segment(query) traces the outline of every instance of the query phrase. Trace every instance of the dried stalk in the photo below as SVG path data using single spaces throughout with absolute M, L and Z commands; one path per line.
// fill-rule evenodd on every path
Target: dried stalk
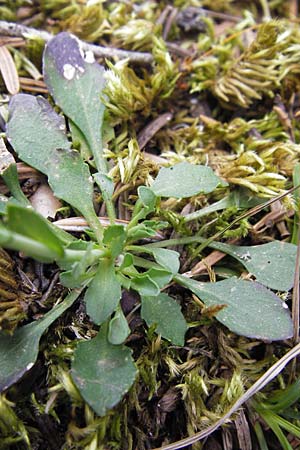
M 153 56 L 149 53 L 140 52 L 134 51 L 128 51 L 116 48 L 106 47 L 86 43 L 82 41 L 82 46 L 84 50 L 88 50 L 93 52 L 96 57 L 114 58 L 121 59 L 128 59 L 132 62 L 142 64 L 144 65 L 149 64 L 153 61 Z M 11 22 L 0 21 L 0 35 L 23 37 L 24 39 L 36 37 L 40 38 L 47 42 L 53 37 L 53 35 L 43 30 L 38 30 L 19 24 Z

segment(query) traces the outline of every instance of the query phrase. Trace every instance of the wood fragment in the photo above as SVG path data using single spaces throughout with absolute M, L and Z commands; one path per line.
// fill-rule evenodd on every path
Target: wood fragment
M 18 74 L 13 58 L 7 47 L 2 45 L 0 48 L 0 71 L 7 90 L 11 95 L 15 95 L 19 92 L 20 86 Z
M 245 413 L 243 409 L 241 409 L 238 414 L 235 420 L 235 425 L 237 432 L 237 434 L 239 445 L 240 450 L 252 450 L 252 446 L 251 437 L 249 426 Z
M 89 50 L 93 52 L 96 57 L 112 58 L 123 59 L 129 59 L 131 62 L 140 64 L 147 65 L 152 63 L 153 59 L 152 55 L 149 53 L 133 51 L 128 51 L 121 49 L 109 47 L 105 47 L 86 43 L 82 41 L 82 48 L 85 50 Z M 19 24 L 11 22 L 0 20 L 0 33 L 7 36 L 11 36 L 22 37 L 26 39 L 36 37 L 40 38 L 47 42 L 53 37 L 53 35 L 43 30 L 39 30 Z

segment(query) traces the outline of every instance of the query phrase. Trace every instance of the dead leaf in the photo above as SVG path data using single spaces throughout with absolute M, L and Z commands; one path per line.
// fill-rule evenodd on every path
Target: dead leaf
M 8 92 L 13 95 L 18 93 L 20 88 L 18 73 L 13 59 L 11 54 L 8 49 L 4 46 L 0 46 L 0 71 L 2 75 L 4 82 Z

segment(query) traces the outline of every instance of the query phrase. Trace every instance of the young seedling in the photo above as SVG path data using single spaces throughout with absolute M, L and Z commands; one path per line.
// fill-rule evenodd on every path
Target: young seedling
M 0 387 L 3 391 L 16 382 L 36 362 L 39 340 L 46 328 L 64 312 L 83 292 L 87 315 L 100 330 L 95 338 L 79 343 L 75 351 L 71 371 L 72 377 L 82 396 L 98 415 L 104 415 L 108 409 L 116 405 L 134 382 L 137 370 L 129 347 L 123 344 L 131 331 L 120 305 L 122 289 L 136 290 L 141 300 L 141 315 L 148 326 L 156 326 L 156 331 L 164 338 L 178 346 L 183 346 L 188 325 L 176 300 L 162 290 L 174 281 L 198 296 L 208 306 L 227 305 L 215 315 L 218 320 L 237 334 L 267 340 L 289 339 L 293 332 L 290 314 L 286 304 L 268 288 L 283 291 L 292 286 L 291 274 L 296 255 L 296 245 L 273 242 L 264 246 L 243 248 L 212 242 L 211 246 L 231 255 L 253 273 L 259 283 L 233 278 L 213 283 L 201 283 L 179 274 L 179 253 L 166 247 L 182 242 L 202 242 L 199 236 L 147 245 L 142 240 L 155 237 L 164 224 L 151 219 L 161 198 L 186 198 L 211 192 L 225 183 L 208 167 L 184 162 L 171 167 L 161 169 L 152 185 L 139 187 L 132 217 L 127 226 L 117 224 L 113 198 L 114 184 L 108 173 L 107 164 L 103 156 L 102 133 L 104 107 L 101 98 L 104 82 L 104 69 L 94 61 L 90 53 L 84 53 L 75 37 L 67 33 L 60 33 L 49 42 L 44 51 L 44 78 L 52 98 L 62 111 L 59 115 L 45 98 L 22 94 L 15 95 L 10 102 L 7 138 L 21 160 L 46 175 L 53 193 L 85 218 L 90 228 L 85 240 L 81 240 L 57 228 L 27 205 L 18 189 L 11 189 L 16 178 L 4 177 L 15 197 L 1 203 L 0 244 L 5 248 L 22 251 L 26 255 L 44 263 L 56 262 L 61 270 L 60 282 L 71 290 L 65 299 L 41 319 L 19 328 L 12 336 L 0 334 L 0 356 L 3 362 L 0 374 Z M 96 188 L 100 189 L 111 223 L 106 229 L 101 225 L 93 206 L 93 193 Z M 66 126 L 66 119 L 72 136 L 82 143 L 82 152 L 74 150 Z M 281 277 L 271 276 L 275 266 Z

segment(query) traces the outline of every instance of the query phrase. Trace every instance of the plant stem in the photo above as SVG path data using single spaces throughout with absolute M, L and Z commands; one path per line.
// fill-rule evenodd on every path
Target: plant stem
M 104 233 L 103 227 L 100 222 L 96 214 L 96 213 L 93 212 L 93 214 L 85 214 L 85 217 L 88 223 L 94 232 L 95 232 L 96 238 L 99 244 L 102 244 L 103 236 L 103 231 Z
M 42 243 L 21 235 L 17 233 L 12 232 L 8 230 L 1 226 L 0 231 L 0 245 L 6 248 L 10 249 L 24 252 L 27 256 L 32 256 L 38 259 L 54 261 L 57 257 L 57 253 Z
M 110 223 L 113 224 L 115 223 L 116 217 L 115 211 L 114 204 L 112 200 L 112 195 L 110 195 L 108 186 L 107 185 L 108 178 L 107 174 L 107 170 L 105 167 L 105 172 L 101 171 L 101 167 L 99 167 L 97 162 L 95 158 L 95 161 L 98 169 L 98 173 L 94 174 L 94 179 L 97 184 L 99 187 L 102 194 L 103 199 L 106 206 L 107 214 L 110 220 Z M 112 185 L 113 186 L 113 180 L 108 180 L 111 181 Z M 103 158 L 101 155 L 101 159 L 105 160 Z M 112 187 L 112 192 L 114 188 Z
M 65 249 L 63 260 L 63 261 L 68 262 L 73 262 L 80 261 L 87 251 L 83 250 L 77 250 Z M 90 263 L 91 265 L 99 259 L 104 257 L 108 257 L 109 255 L 107 250 L 103 250 L 93 249 L 90 254 L 91 258 Z
M 0 229 L 0 246 L 10 249 L 23 252 L 27 255 L 35 258 L 44 262 L 60 261 L 73 262 L 80 261 L 87 251 L 84 250 L 79 250 L 65 249 L 63 257 L 59 257 L 56 251 L 53 250 L 44 244 L 35 240 L 11 231 L 1 226 Z M 91 251 L 92 263 L 102 257 L 106 257 L 108 253 L 107 250 L 94 249 Z
M 206 207 L 184 216 L 183 221 L 185 223 L 187 223 L 191 221 L 196 220 L 204 216 L 213 212 L 227 208 L 230 204 L 230 200 L 229 197 L 225 197 L 219 201 L 210 205 Z

